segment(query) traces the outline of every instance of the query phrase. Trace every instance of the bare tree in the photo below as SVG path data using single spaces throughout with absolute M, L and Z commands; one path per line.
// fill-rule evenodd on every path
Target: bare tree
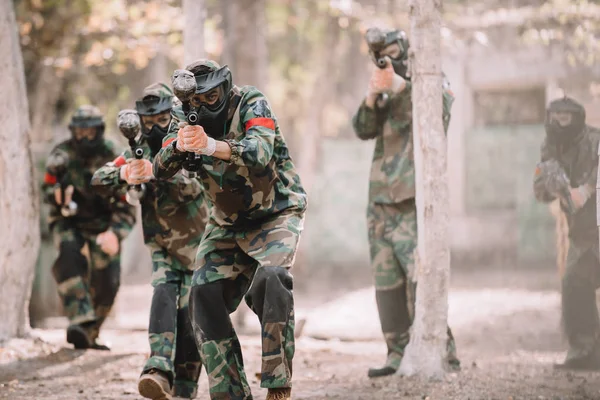
M 264 0 L 221 0 L 221 6 L 223 18 L 224 41 L 222 63 L 228 65 L 232 72 L 234 80 L 238 85 L 250 85 L 258 87 L 261 91 L 265 91 L 268 79 L 267 27 Z
M 187 65 L 197 59 L 205 57 L 204 42 L 204 33 L 205 9 L 204 0 L 183 0 L 183 13 L 185 16 L 185 22 L 183 35 L 184 49 L 184 65 Z
M 225 40 L 221 63 L 228 65 L 232 72 L 234 82 L 238 85 L 250 85 L 255 86 L 264 93 L 268 82 L 268 65 L 267 28 L 264 0 L 221 0 L 221 7 L 223 18 L 223 27 Z M 237 329 L 242 330 L 246 327 L 245 321 L 249 308 L 242 302 L 233 316 Z
M 3 298 L 0 304 L 0 315 L 2 319 L 0 326 L 0 340 L 15 336 L 22 336 L 28 331 L 28 305 L 40 241 L 38 193 L 35 184 L 34 172 L 30 147 L 30 124 L 22 56 L 17 31 L 13 2 L 5 0 L 0 2 L 0 84 L 3 94 L 0 98 L 0 140 L 0 218 L 2 222 L 3 239 L 0 243 L 0 292 Z
M 415 318 L 412 329 L 411 340 L 402 363 L 401 372 L 408 375 L 418 374 L 430 378 L 440 378 L 444 373 L 446 350 L 450 259 L 448 237 L 449 215 L 447 172 L 447 148 L 442 119 L 441 37 L 440 32 L 442 0 L 411 0 L 410 7 L 411 22 L 413 126 L 414 150 L 416 174 L 416 189 L 418 240 L 416 255 L 417 279 Z

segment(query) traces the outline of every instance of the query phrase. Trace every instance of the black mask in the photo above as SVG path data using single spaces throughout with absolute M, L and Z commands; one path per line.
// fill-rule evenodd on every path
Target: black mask
M 184 112 L 187 116 L 189 124 L 202 126 L 207 135 L 215 139 L 219 139 L 223 137 L 225 132 L 225 127 L 228 120 L 229 101 L 228 99 L 216 113 L 208 110 L 204 105 L 197 108 L 193 108 L 188 104 L 189 113 L 184 105 Z
M 395 73 L 405 79 L 409 79 L 408 75 L 408 71 L 407 58 L 405 57 L 403 58 L 395 59 L 391 59 L 391 62 Z
M 155 124 L 150 131 L 144 133 L 143 136 L 150 148 L 152 157 L 154 157 L 160 150 L 162 146 L 162 142 L 164 138 L 168 132 L 168 127 L 162 128 L 157 124 Z
M 227 66 L 224 66 L 207 74 L 195 76 L 196 84 L 196 94 L 200 94 L 207 93 L 216 88 L 220 88 L 221 97 L 213 105 L 203 104 L 197 107 L 193 107 L 189 101 L 183 102 L 182 107 L 189 124 L 202 126 L 207 135 L 215 139 L 219 139 L 223 137 L 228 119 L 229 108 L 231 97 L 231 91 L 233 86 L 231 72 Z
M 545 129 L 549 144 L 565 146 L 574 143 L 583 134 L 585 127 L 585 120 L 586 116 L 584 107 L 574 100 L 565 96 L 564 98 L 552 101 L 549 106 L 547 112 L 545 124 Z M 558 122 L 550 118 L 551 112 L 566 112 L 571 113 L 571 122 L 565 126 L 560 125 Z
M 101 135 L 97 134 L 95 138 L 91 140 L 85 138 L 78 140 L 74 139 L 75 148 L 77 153 L 86 158 L 90 157 L 94 155 L 101 149 L 103 141 Z

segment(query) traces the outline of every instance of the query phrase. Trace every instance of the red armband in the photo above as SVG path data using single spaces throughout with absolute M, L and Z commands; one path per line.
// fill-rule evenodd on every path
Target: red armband
M 177 139 L 175 138 L 171 138 L 167 140 L 163 143 L 162 148 L 164 148 L 168 146 L 174 141 Z
M 114 163 L 116 167 L 120 167 L 126 164 L 126 160 L 123 156 L 119 156 L 112 162 Z
M 248 130 L 254 126 L 260 126 L 273 130 L 275 130 L 275 122 L 274 120 L 270 118 L 261 117 L 259 118 L 253 118 L 246 122 L 245 126 L 245 130 Z
M 44 178 L 44 183 L 49 185 L 53 185 L 57 183 L 57 179 L 56 176 L 53 175 L 47 172 L 46 171 Z

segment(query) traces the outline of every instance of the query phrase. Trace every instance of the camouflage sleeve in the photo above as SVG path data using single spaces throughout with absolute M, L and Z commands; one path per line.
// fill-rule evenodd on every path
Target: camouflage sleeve
M 158 179 L 168 179 L 174 176 L 181 169 L 186 158 L 186 154 L 176 150 L 175 143 L 177 137 L 176 133 L 169 133 L 163 140 L 162 148 L 155 157 L 153 163 L 153 174 Z
M 126 164 L 126 160 L 131 156 L 131 152 L 128 149 L 112 161 L 109 162 L 94 172 L 91 181 L 91 186 L 97 193 L 103 196 L 109 196 L 115 194 L 119 189 L 123 189 L 126 183 L 120 180 L 120 167 Z
M 254 88 L 250 88 L 249 92 L 244 95 L 241 101 L 240 108 L 240 122 L 242 125 L 244 136 L 241 140 L 226 140 L 231 149 L 231 157 L 230 162 L 240 166 L 252 168 L 263 167 L 267 165 L 272 158 L 275 145 L 276 131 L 276 122 L 267 99 L 260 91 Z
M 186 203 L 198 198 L 202 193 L 202 185 L 198 179 L 186 177 L 185 175 L 180 172 L 167 180 L 160 181 L 160 190 L 167 190 L 169 194 L 169 198 L 177 202 Z
M 180 121 L 184 121 L 185 117 L 181 105 L 176 105 L 171 112 L 171 121 L 169 127 L 168 133 L 163 140 L 162 148 L 155 157 L 153 161 L 153 174 L 158 179 L 168 179 L 174 176 L 182 167 L 186 157 L 185 154 L 178 152 L 175 147 Z
M 356 114 L 353 116 L 352 123 L 354 130 L 359 139 L 364 140 L 372 139 L 382 134 L 384 118 L 383 119 L 382 110 L 376 110 L 367 106 L 363 100 Z
M 121 241 L 126 238 L 131 231 L 136 221 L 136 208 L 128 204 L 123 196 L 115 197 L 112 203 L 112 212 L 110 224 L 110 228 L 116 235 L 119 239 Z
M 535 171 L 534 176 L 533 188 L 535 197 L 538 201 L 542 202 L 547 203 L 551 202 L 556 199 L 556 196 L 549 192 L 545 186 L 544 181 L 539 165 L 540 164 L 550 159 L 550 157 L 545 140 L 541 147 L 541 160 L 537 167 Z

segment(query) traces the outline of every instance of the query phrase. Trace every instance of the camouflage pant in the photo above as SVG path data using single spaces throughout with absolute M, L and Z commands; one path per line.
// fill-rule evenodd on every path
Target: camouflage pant
M 202 366 L 193 333 L 188 306 L 193 271 L 189 270 L 175 259 L 171 257 L 165 249 L 154 245 L 150 245 L 153 263 L 152 285 L 154 290 L 150 313 L 149 338 L 151 353 L 143 369 L 143 373 L 155 368 L 167 374 L 177 397 L 193 398 L 195 393 Z
M 567 360 L 582 358 L 595 351 L 600 351 L 600 323 L 596 301 L 596 291 L 600 286 L 600 263 L 597 245 L 583 246 L 577 246 L 571 241 L 569 247 L 566 269 L 562 279 L 562 318 L 565 331 L 569 344 Z
M 85 233 L 72 229 L 55 226 L 53 230 L 54 243 L 60 253 L 52 268 L 53 275 L 57 283 L 58 291 L 63 303 L 64 310 L 71 325 L 85 325 L 90 333 L 92 339 L 96 339 L 102 324 L 110 312 L 120 285 L 120 254 L 112 257 L 103 252 L 96 242 L 96 235 Z
M 370 204 L 367 215 L 372 269 L 373 269 L 377 303 L 381 326 L 388 349 L 388 358 L 386 364 L 397 369 L 402 359 L 406 347 L 410 339 L 409 330 L 413 322 L 416 287 L 414 272 L 414 254 L 417 242 L 417 226 L 416 207 L 414 199 L 410 199 L 398 204 Z M 448 363 L 457 364 L 455 343 L 450 328 L 448 328 Z
M 211 399 L 232 399 L 239 400 L 252 398 L 244 370 L 241 347 L 228 314 L 234 312 L 244 296 L 248 305 L 258 316 L 262 329 L 262 352 L 261 387 L 270 388 L 291 387 L 292 361 L 295 349 L 294 338 L 293 278 L 288 270 L 293 264 L 303 223 L 303 215 L 299 213 L 283 212 L 254 229 L 235 231 L 209 223 L 199 248 L 196 261 L 198 268 L 194 273 L 190 307 L 195 334 L 202 360 L 208 374 Z

